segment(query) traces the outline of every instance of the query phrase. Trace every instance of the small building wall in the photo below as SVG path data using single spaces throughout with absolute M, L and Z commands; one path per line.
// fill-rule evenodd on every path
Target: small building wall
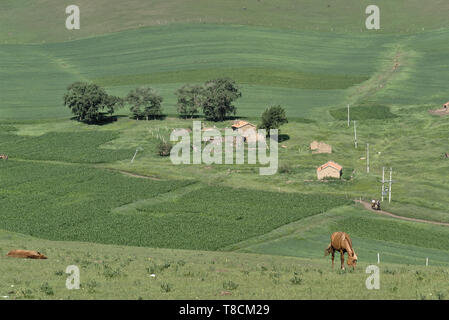
M 317 176 L 318 180 L 321 180 L 328 177 L 335 178 L 340 178 L 341 176 L 341 170 L 337 170 L 337 169 L 330 166 L 327 167 L 321 170 L 317 170 Z
M 310 145 L 310 149 L 311 149 L 313 154 L 328 153 L 332 153 L 332 146 L 323 142 L 321 142 L 313 141 Z

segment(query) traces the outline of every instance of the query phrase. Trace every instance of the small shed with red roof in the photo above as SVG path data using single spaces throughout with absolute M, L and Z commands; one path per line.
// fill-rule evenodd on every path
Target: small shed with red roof
M 318 180 L 322 180 L 326 178 L 340 178 L 342 174 L 342 166 L 332 161 L 328 161 L 328 162 L 324 164 L 317 168 L 317 176 Z

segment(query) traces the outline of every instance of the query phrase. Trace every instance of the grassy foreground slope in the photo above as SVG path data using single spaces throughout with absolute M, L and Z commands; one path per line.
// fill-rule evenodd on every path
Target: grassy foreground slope
M 309 259 L 238 253 L 230 253 L 125 247 L 75 242 L 59 242 L 42 240 L 5 231 L 0 231 L 0 300 L 23 299 L 447 299 L 449 295 L 447 284 L 449 274 L 446 268 L 437 267 L 403 266 L 384 263 L 380 265 L 380 290 L 366 290 L 365 283 L 369 275 L 365 273 L 366 262 L 359 263 L 355 271 L 340 272 L 337 268 L 332 271 L 330 259 Z M 29 260 L 9 258 L 5 256 L 8 251 L 18 247 L 40 250 L 48 256 L 49 260 Z M 68 290 L 65 286 L 68 275 L 64 272 L 69 265 L 79 266 L 81 286 L 80 290 Z
M 225 1 L 215 0 L 154 0 L 150 2 L 142 0 L 130 0 L 125 2 L 118 0 L 79 0 L 75 3 L 81 8 L 81 29 L 73 33 L 65 29 L 65 8 L 74 3 L 68 0 L 3 0 L 0 5 L 0 43 L 8 43 L 61 41 L 89 37 L 129 29 L 165 24 L 188 23 L 240 24 L 299 30 L 319 31 L 358 32 L 364 29 L 366 16 L 365 12 L 366 6 L 374 4 L 368 0 L 349 0 L 345 1 L 327 0 L 276 0 L 272 1 L 260 0 L 229 0 Z M 424 6 L 421 0 L 377 0 L 375 4 L 381 8 L 381 25 L 382 31 L 396 33 L 415 32 L 449 26 L 446 13 L 449 9 L 449 4 L 444 0 L 428 0 Z

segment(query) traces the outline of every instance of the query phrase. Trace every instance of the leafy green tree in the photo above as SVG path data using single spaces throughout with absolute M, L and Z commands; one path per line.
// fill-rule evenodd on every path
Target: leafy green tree
M 237 99 L 241 97 L 242 95 L 236 83 L 232 79 L 226 78 L 218 78 L 220 79 L 211 80 L 206 82 L 203 89 L 203 98 L 201 102 L 202 106 L 203 112 L 207 120 L 219 121 L 223 121 L 230 115 L 236 113 L 236 108 L 232 103 Z
M 204 98 L 204 90 L 201 86 L 195 85 L 191 85 L 187 84 L 182 87 L 175 92 L 178 98 L 177 105 L 177 110 L 180 116 L 184 118 L 190 117 L 191 118 L 198 113 Z
M 123 101 L 121 98 L 113 96 L 107 94 L 105 90 L 99 86 L 95 84 L 83 82 L 75 82 L 68 87 L 64 97 L 64 105 L 69 107 L 74 115 L 81 121 L 92 123 L 103 121 L 105 118 L 105 114 L 112 115 L 115 111 L 117 109 L 123 106 Z
M 278 106 L 272 106 L 266 109 L 263 113 L 261 118 L 261 122 L 262 122 L 259 128 L 264 129 L 266 129 L 268 134 L 270 129 L 279 129 L 281 125 L 282 125 L 289 122 L 286 116 L 285 111 L 280 105 L 276 105 Z
M 133 117 L 137 119 L 144 118 L 148 120 L 158 118 L 162 116 L 162 103 L 163 99 L 156 91 L 149 87 L 139 87 L 134 90 L 130 91 L 125 100 L 131 105 L 130 110 L 133 113 Z

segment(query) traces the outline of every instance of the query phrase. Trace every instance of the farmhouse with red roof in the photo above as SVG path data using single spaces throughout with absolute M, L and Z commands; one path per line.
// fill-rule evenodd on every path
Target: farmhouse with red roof
M 332 161 L 328 161 L 328 162 L 324 164 L 317 168 L 317 176 L 318 180 L 322 180 L 329 177 L 334 178 L 340 178 L 342 174 L 342 166 Z

